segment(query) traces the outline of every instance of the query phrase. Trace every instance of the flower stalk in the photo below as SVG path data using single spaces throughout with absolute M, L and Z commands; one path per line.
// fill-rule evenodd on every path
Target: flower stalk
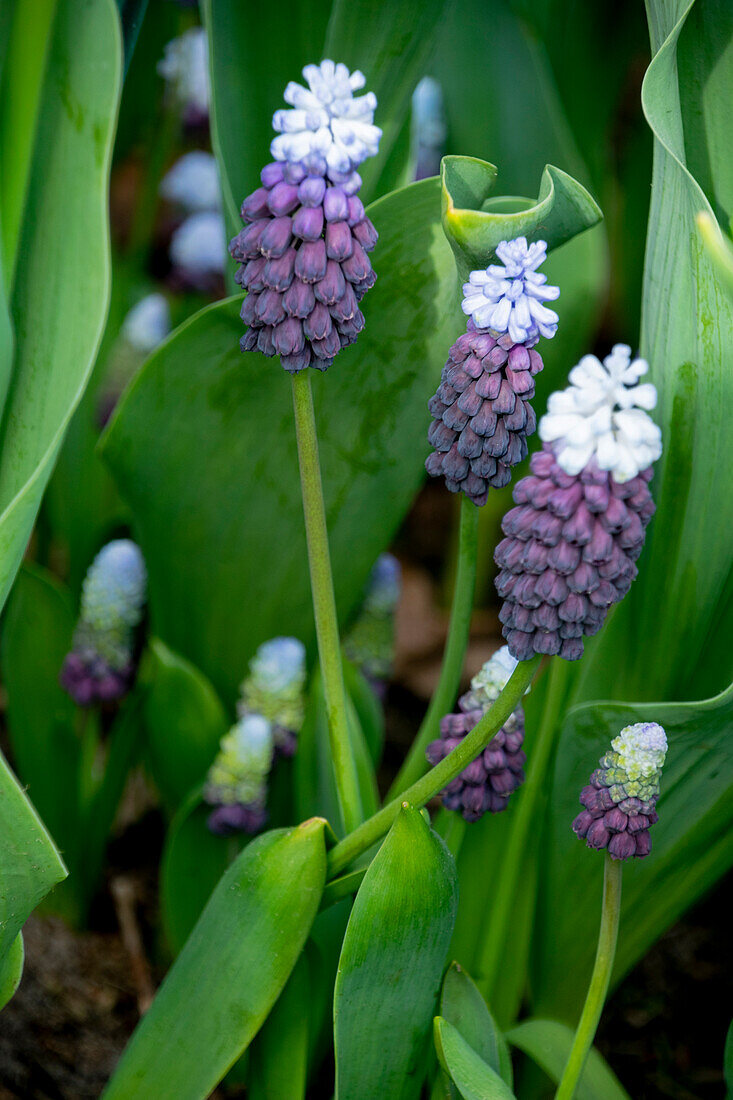
M 328 877 L 333 878 L 388 832 L 403 803 L 407 803 L 415 808 L 421 808 L 438 793 L 483 751 L 516 708 L 539 668 L 540 656 L 519 664 L 501 695 L 474 728 L 450 754 L 428 772 L 337 844 L 329 853 L 328 866 Z
M 292 375 L 294 411 L 313 603 L 320 663 L 323 676 L 331 751 L 339 802 L 346 831 L 351 832 L 360 824 L 363 815 L 356 767 L 348 731 L 346 701 L 336 609 L 333 585 L 311 384 L 309 374 L 304 371 Z
M 388 799 L 395 798 L 424 774 L 427 769 L 425 754 L 428 744 L 438 736 L 441 717 L 450 710 L 458 692 L 468 639 L 474 598 L 476 576 L 479 510 L 466 496 L 461 496 L 458 557 L 449 628 L 439 680 L 438 684 L 411 748 L 387 795 Z
M 576 1090 L 595 1036 L 604 1005 L 610 981 L 615 955 L 620 914 L 622 883 L 622 861 L 614 860 L 608 853 L 605 858 L 603 895 L 600 930 L 596 956 L 588 992 L 569 1056 L 555 1096 L 555 1100 L 572 1100 Z

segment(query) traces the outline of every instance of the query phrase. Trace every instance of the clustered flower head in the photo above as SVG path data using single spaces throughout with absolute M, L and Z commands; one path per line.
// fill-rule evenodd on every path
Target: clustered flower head
M 135 630 L 142 618 L 146 593 L 146 570 L 140 549 L 132 540 L 123 539 L 110 542 L 99 552 L 89 569 L 83 584 L 80 616 L 74 632 L 72 649 L 65 659 L 60 675 L 60 683 L 79 706 L 90 706 L 115 700 L 125 695 L 131 686 L 135 670 Z
M 250 663 L 249 674 L 241 685 L 241 698 L 237 708 L 240 717 L 250 713 L 258 713 L 267 719 L 273 726 L 273 742 L 276 749 L 284 755 L 291 756 L 295 753 L 297 739 L 304 717 L 304 690 L 306 677 L 305 648 L 299 640 L 291 637 L 278 637 L 261 645 Z
M 394 659 L 394 618 L 401 591 L 401 568 L 397 559 L 389 553 L 382 553 L 378 559 L 371 573 L 365 598 L 359 615 L 348 632 L 344 641 L 344 650 L 347 656 L 373 684 L 377 690 L 391 677 Z
M 665 731 L 661 725 L 649 721 L 627 726 L 611 741 L 611 750 L 601 758 L 599 768 L 591 775 L 589 784 L 581 790 L 580 801 L 585 808 L 574 820 L 572 827 L 578 836 L 585 839 L 588 848 L 607 849 L 613 859 L 642 858 L 652 850 L 649 827 L 657 822 L 656 804 L 659 796 L 661 774 L 668 746 Z
M 209 829 L 220 836 L 238 832 L 257 833 L 267 820 L 266 804 L 269 775 L 277 754 L 292 756 L 297 749 L 297 738 L 304 718 L 305 648 L 296 638 L 279 637 L 262 644 L 250 662 L 248 675 L 241 685 L 241 698 L 237 708 L 238 721 L 222 740 L 219 751 L 209 771 L 204 788 L 204 798 L 213 808 L 208 820 Z
M 500 571 L 496 580 L 497 592 L 504 602 L 499 615 L 509 650 L 520 661 L 538 653 L 576 660 L 583 654 L 583 637 L 600 631 L 610 606 L 624 597 L 637 573 L 636 562 L 643 548 L 645 529 L 655 510 L 648 484 L 653 474 L 652 464 L 661 454 L 661 432 L 644 410 L 654 406 L 657 394 L 651 384 L 635 384 L 648 368 L 644 360 L 631 361 L 630 348 L 617 344 L 603 363 L 589 355 L 570 373 L 571 386 L 551 398 L 539 429 L 544 448 L 532 456 L 529 476 L 519 481 L 512 493 L 516 506 L 505 515 L 502 526 L 505 537 L 496 548 L 495 559 Z
M 376 153 L 381 132 L 372 122 L 377 99 L 370 93 L 356 98 L 353 93 L 364 85 L 364 75 L 328 60 L 303 69 L 309 88 L 291 82 L 284 94 L 293 109 L 276 111 L 272 124 L 279 133 L 270 146 L 274 161 L 261 171 L 262 186 L 245 199 L 240 212 L 246 227 L 230 242 L 229 251 L 241 265 L 235 278 L 247 292 L 240 315 L 249 329 L 239 343 L 243 351 L 257 350 L 268 356 L 279 355 L 282 367 L 294 374 L 310 366 L 325 371 L 341 348 L 353 343 L 365 322 L 358 304 L 376 278 L 367 254 L 376 244 L 377 234 L 357 194 L 362 182 L 356 168 L 367 157 Z
M 523 708 L 518 706 L 479 756 L 449 783 L 442 795 L 443 804 L 447 809 L 459 811 L 468 822 L 475 822 L 488 811 L 495 813 L 506 809 L 511 793 L 523 783 L 526 756 L 522 749 L 525 729 Z M 502 692 L 517 664 L 505 645 L 487 661 L 471 682 L 470 690 L 459 699 L 460 713 L 446 715 L 441 721 L 440 738 L 429 744 L 426 755 L 431 765 L 437 764 L 449 754 L 477 724 Z
M 546 277 L 535 270 L 546 258 L 546 242 L 539 241 L 529 245 L 524 237 L 499 244 L 496 251 L 506 266 L 491 265 L 484 271 L 473 271 L 463 289 L 463 310 L 469 317 L 466 331 L 451 348 L 436 394 L 428 405 L 433 419 L 427 438 L 435 449 L 425 463 L 430 476 L 443 476 L 450 492 L 462 492 L 478 506 L 485 504 L 490 487 L 500 488 L 509 484 L 512 468 L 528 454 L 527 437 L 535 431 L 536 418 L 530 403 L 535 394 L 535 377 L 543 368 L 542 358 L 534 348 L 540 335 L 551 338 L 557 329 L 557 315 L 542 305 L 542 300 L 557 298 L 560 288 L 546 285 Z

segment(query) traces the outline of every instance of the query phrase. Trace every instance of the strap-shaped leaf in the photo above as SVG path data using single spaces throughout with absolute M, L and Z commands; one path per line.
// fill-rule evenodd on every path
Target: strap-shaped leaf
M 103 329 L 109 297 L 108 175 L 122 67 L 119 21 L 113 0 L 78 5 L 58 4 L 50 36 L 43 86 L 40 93 L 35 139 L 19 238 L 15 282 L 9 302 L 15 333 L 13 368 L 1 427 L 0 482 L 0 605 L 4 602 L 25 549 L 44 490 L 67 427 L 87 383 Z M 4 163 L 18 135 L 3 133 L 0 137 Z
M 24 945 L 22 932 L 19 932 L 5 955 L 0 960 L 0 1011 L 14 994 L 21 980 L 24 962 Z
M 249 1093 L 251 1100 L 303 1100 L 306 1094 L 308 1062 L 309 1031 L 312 1018 L 313 996 L 312 959 L 305 950 L 299 958 L 287 984 L 255 1040 L 250 1052 Z
M 487 267 L 499 242 L 525 235 L 529 240 L 544 239 L 550 251 L 598 222 L 602 216 L 600 208 L 585 188 L 561 169 L 548 165 L 544 168 L 537 200 L 516 200 L 510 204 L 505 199 L 492 210 L 490 206 L 498 172 L 494 165 L 473 157 L 447 156 L 442 160 L 441 183 L 443 228 L 454 252 L 460 281 L 464 282 L 471 270 Z
M 405 1100 L 419 1093 L 423 1077 L 423 1059 L 457 907 L 456 875 L 453 860 L 442 840 L 429 828 L 419 811 L 404 807 L 370 866 L 355 901 L 342 948 L 334 996 L 337 1100 Z
M 253 1039 L 280 994 L 300 954 L 317 911 L 325 878 L 324 820 L 313 819 L 292 830 L 276 830 L 263 835 L 246 848 L 222 878 L 180 956 L 173 965 L 148 1012 L 138 1026 L 104 1095 L 107 1100 L 128 1100 L 132 1097 L 154 1097 L 158 1100 L 204 1100 Z
M 491 1014 L 481 993 L 470 977 L 455 961 L 447 970 L 443 983 L 440 1004 L 440 1015 L 457 1029 L 468 1043 L 485 1062 L 511 1087 L 513 1083 L 513 1072 L 507 1045 Z
M 540 1066 L 555 1083 L 559 1083 L 574 1039 L 573 1029 L 557 1021 L 532 1019 L 523 1022 L 506 1033 L 506 1037 L 511 1044 L 521 1050 Z M 575 1092 L 575 1100 L 630 1100 L 629 1096 L 599 1052 L 592 1048 Z
M 455 1084 L 464 1100 L 515 1100 L 515 1094 L 498 1073 L 486 1062 L 480 1056 L 453 1025 L 441 1016 L 436 1016 L 434 1023 L 434 1035 L 436 1051 L 441 1065 Z
M 28 916 L 50 890 L 67 876 L 66 869 L 59 853 L 35 810 L 0 753 L 0 877 L 0 967 L 10 953 L 14 953 L 3 976 L 7 991 L 13 984 L 14 969 L 18 964 L 17 937 Z

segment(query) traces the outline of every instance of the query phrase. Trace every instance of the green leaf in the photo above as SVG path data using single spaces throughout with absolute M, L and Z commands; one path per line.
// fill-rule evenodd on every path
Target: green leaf
M 532 1019 L 523 1022 L 506 1033 L 507 1040 L 530 1057 L 556 1084 L 560 1081 L 574 1038 L 574 1030 L 554 1020 Z M 630 1100 L 629 1096 L 598 1051 L 592 1048 L 575 1092 L 576 1100 Z
M 7 1004 L 16 991 L 22 976 L 24 961 L 24 945 L 22 932 L 19 932 L 4 957 L 0 959 L 0 1010 Z
M 452 1024 L 440 1016 L 436 1016 L 434 1023 L 435 1046 L 440 1063 L 457 1087 L 464 1100 L 514 1100 L 514 1092 L 490 1065 L 485 1062 Z
M 440 1015 L 457 1029 L 472 1048 L 511 1088 L 513 1083 L 512 1067 L 506 1043 L 476 985 L 465 971 L 454 961 L 447 971 L 443 983 L 440 1005 Z
M 168 828 L 161 860 L 160 883 L 161 920 L 167 942 L 174 956 L 181 951 L 217 884 L 243 845 L 237 837 L 227 838 L 213 835 L 205 824 L 212 808 L 202 802 L 200 790 L 195 790 L 183 802 Z
M 108 172 L 121 75 L 121 45 L 117 13 L 112 0 L 97 0 L 76 5 L 58 4 L 39 103 L 37 128 L 19 240 L 19 262 L 10 306 L 16 338 L 13 372 L 1 426 L 0 485 L 0 604 L 4 602 L 24 552 L 44 489 L 72 414 L 84 391 L 103 329 L 109 293 Z M 2 134 L 4 143 L 13 145 L 14 135 Z
M 314 655 L 315 641 L 289 379 L 274 360 L 239 351 L 241 299 L 231 299 L 199 312 L 151 356 L 128 390 L 102 441 L 103 454 L 135 516 L 135 528 L 149 569 L 152 626 L 161 639 L 208 675 L 227 706 L 233 704 L 244 669 L 259 643 L 281 633 L 302 639 Z M 381 237 L 374 256 L 379 281 L 363 302 L 368 323 L 356 346 L 344 350 L 328 373 L 313 378 L 329 534 L 339 616 L 344 623 L 359 602 L 374 561 L 391 539 L 424 477 L 423 462 L 428 453 L 426 404 L 437 386 L 447 349 L 461 326 L 451 255 L 439 225 L 439 182 L 429 179 L 383 198 L 369 208 Z
M 311 1018 L 313 987 L 308 956 L 305 951 L 298 960 L 288 982 L 254 1042 L 251 1051 L 250 1088 L 248 1095 L 253 1100 L 304 1100 L 307 1082 L 309 1022 Z
M 2 655 L 3 677 L 7 693 L 7 719 L 9 735 L 18 772 L 51 833 L 57 839 L 72 867 L 76 866 L 80 836 L 78 793 L 78 775 L 80 760 L 80 741 L 74 726 L 77 708 L 59 683 L 59 674 L 65 657 L 71 647 L 74 619 L 68 593 L 50 573 L 38 567 L 25 566 L 21 571 L 9 599 L 2 634 Z
M 727 1097 L 733 1096 L 733 1022 L 731 1022 L 727 1033 L 724 1051 L 724 1075 L 727 1092 Z
M 708 212 L 704 211 L 698 214 L 696 220 L 697 228 L 706 251 L 717 273 L 720 284 L 725 289 L 729 296 L 733 296 L 733 245 L 729 239 L 724 236 L 716 222 Z
M 355 709 L 355 714 L 367 745 L 372 762 L 376 768 L 381 760 L 385 734 L 384 712 L 382 706 L 373 689 L 359 669 L 345 658 L 343 664 L 344 680 L 347 692 Z
M 378 107 L 374 119 L 383 131 L 378 154 L 359 167 L 364 182 L 363 193 L 365 200 L 379 195 L 379 179 L 399 138 L 409 111 L 412 92 L 430 66 L 439 21 L 446 6 L 445 0 L 394 0 L 388 5 L 375 4 L 370 0 L 334 0 L 323 55 L 343 62 L 351 69 L 360 69 L 366 76 L 367 88 L 376 94 Z
M 733 158 L 729 157 L 729 105 L 733 98 L 733 10 L 725 0 L 670 5 L 660 0 L 650 0 L 648 7 L 654 54 L 643 84 L 642 103 L 656 142 L 644 284 L 641 351 L 650 364 L 650 377 L 660 396 L 654 415 L 662 430 L 664 449 L 652 483 L 658 507 L 648 533 L 637 581 L 580 668 L 580 699 L 603 698 L 610 675 L 621 697 L 647 700 L 658 698 L 694 699 L 720 691 L 733 677 L 733 651 L 728 641 L 733 592 L 729 471 L 733 463 L 733 439 L 727 414 L 733 400 L 733 303 L 698 232 L 696 218 L 702 210 L 716 224 L 728 225 L 733 211 Z
M 194 787 L 201 784 L 218 749 L 219 743 L 231 724 L 217 695 L 207 678 L 188 661 L 175 653 L 157 638 L 151 638 L 140 671 L 140 676 L 147 688 L 144 704 L 144 717 L 146 736 L 146 761 L 153 779 L 167 805 L 175 809 Z
M 52 888 L 66 877 L 66 869 L 59 853 L 40 819 L 0 752 L 0 835 L 3 839 L 0 852 L 0 967 L 11 952 L 18 964 L 16 940 L 21 928 L 32 911 Z M 12 984 L 13 961 L 6 963 L 5 979 Z
M 487 266 L 497 245 L 502 241 L 523 235 L 530 239 L 544 239 L 550 251 L 601 220 L 602 212 L 585 188 L 565 172 L 551 165 L 544 168 L 537 201 L 517 199 L 511 205 L 506 202 L 498 203 L 492 196 L 499 170 L 492 164 L 475 158 L 462 156 L 443 157 L 441 176 L 442 214 L 443 227 L 454 253 L 461 283 L 466 280 L 470 271 Z
M 315 818 L 294 829 L 268 832 L 248 846 L 222 878 L 186 945 L 166 977 L 148 1013 L 139 1024 L 103 1096 L 108 1100 L 128 1100 L 133 1096 L 155 1096 L 157 1100 L 204 1100 L 250 1043 L 282 991 L 301 952 L 318 907 L 325 878 L 324 821 Z
M 366 1100 L 377 1095 L 383 1100 L 404 1100 L 419 1093 L 424 1072 L 423 1056 L 457 908 L 456 874 L 453 860 L 440 838 L 427 825 L 419 812 L 405 805 L 368 870 L 354 904 L 344 940 L 334 994 L 334 1028 L 338 1100 Z
M 259 185 L 259 171 L 270 160 L 269 147 L 273 137 L 272 116 L 284 104 L 282 96 L 288 81 L 300 81 L 303 65 L 320 60 L 329 11 L 328 3 L 302 5 L 289 0 L 280 4 L 262 5 L 254 19 L 251 11 L 237 0 L 204 0 L 202 11 L 209 38 L 212 102 L 211 106 L 212 142 L 219 161 L 226 212 L 230 229 L 236 233 L 240 225 L 238 210 L 243 199 Z
M 669 742 L 658 807 L 660 821 L 651 828 L 653 850 L 647 858 L 628 861 L 624 868 L 621 921 L 613 980 L 618 982 L 658 938 L 733 862 L 733 750 L 730 734 L 733 711 L 733 684 L 723 695 L 698 703 L 595 703 L 572 708 L 567 715 L 560 735 L 549 801 L 545 862 L 535 935 L 536 963 L 532 980 L 533 1008 L 537 1013 L 575 1023 L 583 1003 L 593 963 L 601 903 L 603 860 L 572 833 L 571 824 L 580 809 L 577 796 L 613 737 L 627 724 L 652 720 L 664 726 Z M 570 970 L 566 959 L 574 959 Z

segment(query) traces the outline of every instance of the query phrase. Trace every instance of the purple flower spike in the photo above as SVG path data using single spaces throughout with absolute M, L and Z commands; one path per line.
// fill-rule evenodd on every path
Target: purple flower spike
M 243 201 L 241 214 L 246 227 L 230 244 L 230 253 L 241 265 L 234 279 L 248 292 L 240 315 L 249 329 L 240 342 L 243 352 L 256 350 L 268 356 L 280 355 L 282 367 L 294 374 L 310 366 L 325 371 L 342 348 L 354 342 L 365 321 L 356 304 L 377 278 L 367 255 L 377 243 L 377 234 L 356 194 L 362 182 L 355 168 L 367 157 L 376 153 L 381 131 L 372 124 L 376 101 L 372 93 L 355 98 L 354 92 L 364 86 L 364 76 L 326 60 L 319 66 L 311 65 L 302 70 L 310 88 L 291 83 L 285 90 L 285 99 L 294 109 L 277 111 L 272 124 L 279 133 L 270 146 L 275 163 L 266 166 L 261 173 L 262 186 Z M 301 336 L 283 318 L 303 320 Z
M 575 819 L 572 825 L 574 831 L 590 848 L 607 849 L 613 859 L 623 860 L 633 857 L 642 858 L 652 851 L 649 827 L 657 821 L 656 806 L 662 769 L 668 746 L 664 729 L 659 724 L 647 722 L 626 726 L 611 743 L 611 750 L 600 759 L 600 768 L 593 773 L 590 785 L 581 790 L 580 801 L 585 808 Z
M 661 452 L 661 434 L 644 410 L 633 405 L 654 406 L 654 386 L 634 384 L 647 368 L 643 361 L 630 362 L 630 350 L 618 344 L 603 365 L 589 355 L 570 373 L 571 387 L 550 397 L 547 414 L 539 425 L 544 449 L 531 457 L 530 474 L 514 487 L 514 506 L 501 523 L 505 537 L 496 547 L 495 560 L 500 570 L 495 585 L 504 602 L 499 615 L 511 654 L 523 661 L 536 654 L 559 655 L 571 661 L 583 655 L 583 637 L 600 631 L 610 607 L 624 597 L 637 573 L 636 561 L 642 551 L 645 529 L 655 510 L 649 489 L 653 462 Z
M 465 768 L 448 786 L 443 793 L 443 804 L 447 809 L 459 811 L 468 822 L 475 822 L 487 812 L 497 813 L 507 808 L 510 794 L 524 782 L 523 767 L 526 759 L 522 747 L 524 736 L 524 712 L 518 706 L 480 756 Z M 432 766 L 444 759 L 477 724 L 504 688 L 517 663 L 511 656 L 506 647 L 502 647 L 482 668 L 471 682 L 471 690 L 459 699 L 460 713 L 446 715 L 441 722 L 441 736 L 429 745 L 426 754 Z

